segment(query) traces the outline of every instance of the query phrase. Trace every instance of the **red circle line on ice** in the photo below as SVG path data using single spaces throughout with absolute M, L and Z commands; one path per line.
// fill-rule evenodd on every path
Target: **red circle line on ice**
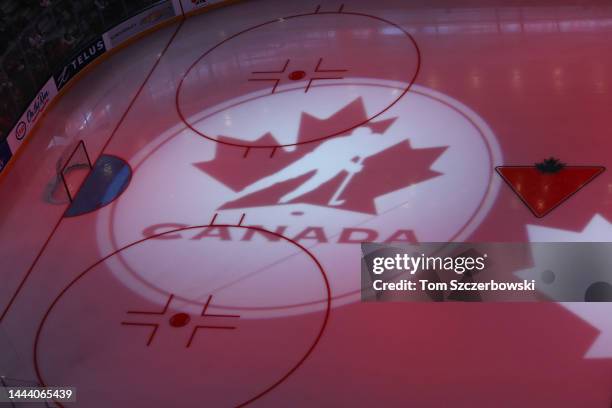
M 213 227 L 251 229 L 274 236 L 296 246 L 311 259 L 321 274 L 324 284 L 327 300 L 322 323 L 311 345 L 306 351 L 304 355 L 283 375 L 278 380 L 256 395 L 237 405 L 237 407 L 245 406 L 260 398 L 277 387 L 296 371 L 306 360 L 311 354 L 319 342 L 328 323 L 331 307 L 331 292 L 330 285 L 325 272 L 322 266 L 315 256 L 306 248 L 297 242 L 289 238 L 275 232 L 258 227 L 226 224 L 206 224 L 208 225 L 191 226 L 163 232 L 131 243 L 111 253 L 98 261 L 81 273 L 68 284 L 57 296 L 46 311 L 38 327 L 35 338 L 34 349 L 34 365 L 37 377 L 42 386 L 47 386 L 42 374 L 38 359 L 38 348 L 43 328 L 47 320 L 54 308 L 63 296 L 80 280 L 99 265 L 123 251 L 149 240 L 161 237 L 165 235 L 191 230 Z M 54 401 L 59 407 L 65 407 L 60 402 Z M 181 324 L 185 316 L 180 316 L 181 322 L 175 322 Z
M 420 50 L 416 41 L 411 34 L 397 24 L 383 18 L 363 13 L 342 11 L 326 12 L 319 12 L 318 10 L 313 13 L 307 13 L 289 16 L 265 22 L 246 29 L 231 36 L 225 39 L 209 49 L 192 63 L 192 64 L 181 77 L 175 95 L 175 104 L 177 112 L 182 122 L 195 133 L 214 142 L 237 147 L 257 149 L 270 149 L 293 146 L 315 142 L 334 137 L 351 131 L 368 123 L 386 112 L 390 109 L 401 99 L 406 95 L 415 82 L 420 70 L 421 64 L 421 55 Z M 327 135 L 317 137 L 310 140 L 302 141 L 294 143 L 266 145 L 254 145 L 234 143 L 227 141 L 219 140 L 196 129 L 195 125 L 191 124 L 181 108 L 180 97 L 185 80 L 190 73 L 202 60 L 216 49 L 235 38 L 249 32 L 268 25 L 284 21 L 298 18 L 311 16 L 330 15 L 330 14 L 359 16 L 373 19 L 387 24 L 398 30 L 410 41 L 414 48 L 416 55 L 416 65 L 412 76 L 402 91 L 391 103 L 365 120 L 341 130 Z

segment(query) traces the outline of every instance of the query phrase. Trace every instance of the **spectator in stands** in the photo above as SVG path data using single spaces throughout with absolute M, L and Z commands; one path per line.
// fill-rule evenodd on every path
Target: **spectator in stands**
M 31 47 L 38 49 L 42 49 L 45 45 L 45 41 L 43 36 L 41 32 L 37 29 L 31 33 L 28 37 L 28 42 Z
M 127 17 L 125 5 L 123 1 L 119 0 L 95 0 L 99 11 L 103 19 L 104 23 L 105 30 L 110 28 L 122 21 Z
M 6 103 L 0 103 L 0 111 L 4 113 L 0 115 L 0 141 L 4 140 L 8 135 L 13 126 L 13 122 L 12 118 L 5 113 L 7 108 Z
M 70 55 L 77 44 L 77 38 L 73 34 L 73 30 L 65 30 L 60 42 L 59 55 Z
M 98 11 L 102 12 L 108 8 L 109 4 L 108 0 L 95 0 L 94 3 Z
M 13 82 L 11 81 L 6 73 L 0 70 L 0 109 L 2 120 L 10 123 L 9 128 L 17 118 L 17 109 L 16 104 L 13 99 L 13 95 L 17 92 L 16 88 Z
M 38 87 L 47 81 L 51 74 L 51 71 L 48 63 L 49 59 L 46 57 L 45 53 L 38 52 L 34 49 L 30 49 L 25 51 L 25 59 L 28 63 L 27 68 L 31 74 L 37 89 Z
M 8 21 L 6 17 L 6 15 L 0 8 L 0 30 L 5 31 L 7 30 Z
M 5 137 L 44 83 L 64 65 L 73 53 L 110 28 L 159 0 L 11 0 L 10 13 L 6 13 L 8 2 L 0 0 L 0 99 L 0 141 Z
M 8 26 L 10 35 L 15 38 L 17 38 L 23 31 L 27 26 L 28 24 L 28 20 L 21 14 L 14 17 Z
M 14 84 L 5 72 L 1 71 L 0 72 L 0 93 L 3 94 L 9 94 L 13 92 L 14 90 Z
M 67 30 L 62 38 L 62 42 L 65 46 L 69 48 L 73 48 L 77 41 L 77 38 L 73 35 L 74 30 Z
M 1 31 L 0 34 L 0 54 L 3 54 L 7 49 L 9 45 L 9 43 L 8 36 L 4 35 Z
M 17 59 L 13 58 L 8 61 L 5 61 L 5 72 L 2 72 L 0 76 L 0 94 L 8 95 L 7 99 L 14 101 L 14 110 L 22 111 L 29 102 L 29 99 L 36 96 L 32 94 L 37 90 L 34 89 L 30 79 L 27 75 L 23 62 Z M 32 95 L 27 95 L 26 92 L 30 94 Z
M 55 9 L 61 18 L 58 23 L 60 27 L 58 28 L 62 28 L 75 23 L 76 19 L 74 12 L 70 3 L 63 3 L 56 6 Z
M 0 54 L 4 54 L 10 43 L 10 36 L 8 30 L 8 25 L 5 18 L 4 19 L 4 15 L 5 14 L 0 11 Z

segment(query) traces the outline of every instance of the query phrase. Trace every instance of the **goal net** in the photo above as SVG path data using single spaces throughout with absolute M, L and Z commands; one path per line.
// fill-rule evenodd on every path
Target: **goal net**
M 90 157 L 88 153 L 84 142 L 80 139 L 77 143 L 70 146 L 65 150 L 58 160 L 56 166 L 56 175 L 53 181 L 47 187 L 45 197 L 46 201 L 55 204 L 61 204 L 70 203 L 74 200 L 79 189 L 85 179 L 93 168 Z

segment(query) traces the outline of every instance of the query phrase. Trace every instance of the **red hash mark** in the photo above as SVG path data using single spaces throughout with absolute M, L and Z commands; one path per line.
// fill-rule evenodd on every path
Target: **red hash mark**
M 196 325 L 193 329 L 190 337 L 188 342 L 186 346 L 188 348 L 190 347 L 194 338 L 196 334 L 199 329 L 219 329 L 232 330 L 237 328 L 233 326 L 222 326 L 200 325 Z M 211 314 L 207 313 L 207 310 L 210 305 L 212 301 L 212 295 L 209 295 L 208 299 L 202 310 L 201 317 L 205 318 L 208 317 L 219 318 L 224 317 L 237 318 L 241 317 L 238 315 L 229 315 Z
M 152 328 L 146 343 L 147 347 L 151 345 L 157 333 L 160 326 L 160 322 L 129 322 L 123 321 L 120 325 L 142 327 L 148 327 Z M 186 327 L 192 320 L 188 314 L 181 312 L 171 315 L 167 321 L 170 327 L 177 328 Z M 209 325 L 195 324 L 187 341 L 186 348 L 190 347 L 198 330 L 203 329 L 210 329 L 233 330 L 237 328 L 235 326 L 219 325 Z M 171 293 L 165 305 L 161 311 L 128 311 L 127 314 L 131 315 L 152 316 L 156 316 L 160 317 L 165 315 L 169 312 L 169 307 L 174 297 Z M 239 318 L 239 315 L 221 314 L 206 313 L 212 302 L 213 296 L 210 294 L 199 317 L 200 319 L 207 318 Z
M 284 74 L 287 69 L 289 65 L 291 59 L 287 59 L 282 69 L 278 70 L 268 71 L 253 71 L 252 74 Z M 269 81 L 274 82 L 274 85 L 271 92 L 272 94 L 275 93 L 276 89 L 280 82 L 280 78 L 250 78 L 249 81 Z
M 323 58 L 320 58 L 315 68 L 315 73 L 341 73 L 348 71 L 345 69 L 322 69 L 321 66 L 323 62 Z M 334 80 L 343 79 L 343 76 L 330 76 L 326 77 L 311 77 L 305 90 L 305 94 L 309 90 L 313 82 L 319 80 Z
M 310 76 L 305 70 L 300 69 L 294 70 L 287 74 L 291 59 L 287 59 L 282 68 L 278 70 L 266 71 L 253 71 L 252 74 L 257 76 L 253 78 L 249 78 L 249 81 L 264 81 L 273 82 L 271 94 L 275 93 L 278 87 L 281 82 L 282 78 L 286 76 L 289 81 L 297 81 L 308 78 L 308 82 L 304 92 L 307 93 L 310 89 L 314 81 L 325 80 L 336 80 L 343 79 L 344 76 L 332 75 L 347 72 L 347 69 L 323 69 L 321 66 L 323 62 L 322 56 L 318 61 Z M 265 77 L 256 77 L 261 74 L 265 75 Z M 245 154 L 245 158 L 248 153 L 248 148 Z M 317 76 L 317 74 L 323 74 L 323 76 Z
M 337 13 L 342 13 L 344 9 L 345 4 L 341 4 L 341 5 L 338 10 Z M 321 10 L 321 5 L 318 5 L 315 10 L 314 13 L 314 14 L 318 14 Z M 325 12 L 325 14 L 330 14 L 334 12 L 332 12 Z

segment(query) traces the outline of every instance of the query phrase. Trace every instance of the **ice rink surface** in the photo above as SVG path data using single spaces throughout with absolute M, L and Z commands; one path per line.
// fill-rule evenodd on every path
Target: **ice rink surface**
M 570 166 L 612 166 L 609 118 L 612 105 L 612 8 L 604 2 L 453 2 L 261 0 L 239 3 L 198 15 L 156 31 L 113 55 L 75 83 L 47 114 L 33 139 L 0 185 L 0 312 L 0 364 L 10 377 L 77 387 L 78 407 L 305 406 L 526 407 L 609 407 L 612 396 L 612 327 L 609 304 L 486 304 L 360 303 L 360 242 L 411 242 L 612 241 L 612 178 L 604 172 L 544 218 L 536 218 L 494 170 L 497 165 L 531 165 L 554 155 Z M 112 156 L 125 163 L 131 174 L 122 195 L 101 208 L 73 217 L 63 217 L 69 202 L 49 198 L 63 193 L 55 171 L 80 139 L 93 162 Z M 117 176 L 110 166 L 105 173 L 110 180 Z

